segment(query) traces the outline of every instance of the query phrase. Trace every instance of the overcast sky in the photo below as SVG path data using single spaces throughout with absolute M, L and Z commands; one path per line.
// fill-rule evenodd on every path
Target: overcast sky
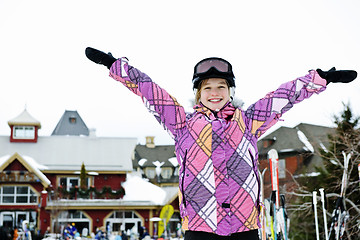
M 191 81 L 194 65 L 201 59 L 211 56 L 223 57 L 232 63 L 237 81 L 236 97 L 244 100 L 244 109 L 269 92 L 276 89 L 280 84 L 306 74 L 309 69 L 318 68 L 326 70 L 334 66 L 340 69 L 354 69 L 360 72 L 360 1 L 339 0 L 325 1 L 308 0 L 294 1 L 284 0 L 280 1 L 198 0 L 185 1 L 153 0 L 102 1 L 84 0 L 71 1 L 19 0 L 0 0 L 0 135 L 9 135 L 10 131 L 7 122 L 17 116 L 26 108 L 31 115 L 41 122 L 40 136 L 50 136 L 65 110 L 77 110 L 89 128 L 95 128 L 98 137 L 136 137 L 140 143 L 144 143 L 145 136 L 155 136 L 156 144 L 173 144 L 172 140 L 145 108 L 140 99 L 108 76 L 108 70 L 87 60 L 83 51 L 88 46 L 111 52 L 116 57 L 127 56 L 130 60 L 130 64 L 145 72 L 156 82 L 174 96 L 188 111 L 192 110 L 190 101 L 193 97 Z M 338 114 L 343 108 L 342 103 L 350 103 L 355 113 L 360 115 L 360 79 L 348 84 L 330 84 L 326 91 L 299 104 L 283 116 L 284 121 L 277 124 L 273 130 L 281 126 L 292 127 L 300 123 L 307 123 L 326 126 L 333 126 L 332 114 Z

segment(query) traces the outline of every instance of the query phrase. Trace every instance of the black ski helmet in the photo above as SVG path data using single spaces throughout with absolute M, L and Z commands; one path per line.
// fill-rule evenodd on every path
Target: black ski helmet
M 221 58 L 215 57 L 209 57 L 211 58 L 206 58 L 197 63 L 194 68 L 194 72 L 192 81 L 193 83 L 193 89 L 197 89 L 201 81 L 205 79 L 212 78 L 221 78 L 226 80 L 228 84 L 229 88 L 235 88 L 235 79 L 234 75 L 232 71 L 232 65 L 227 61 Z

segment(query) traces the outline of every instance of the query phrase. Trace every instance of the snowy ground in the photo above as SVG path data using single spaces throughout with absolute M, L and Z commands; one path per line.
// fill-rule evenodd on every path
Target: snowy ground
M 62 238 L 50 237 L 46 237 L 48 238 L 43 238 L 43 240 L 57 240 Z M 76 238 L 76 240 L 91 240 L 95 238 L 93 238 Z M 170 236 L 169 240 L 183 240 L 183 238 L 171 238 Z M 108 239 L 110 240 L 115 240 L 115 236 L 113 236 Z M 154 238 L 150 238 L 146 239 L 146 238 L 143 240 L 154 240 Z M 128 238 L 128 239 L 133 240 L 132 238 Z M 134 238 L 134 240 L 136 239 L 138 238 Z

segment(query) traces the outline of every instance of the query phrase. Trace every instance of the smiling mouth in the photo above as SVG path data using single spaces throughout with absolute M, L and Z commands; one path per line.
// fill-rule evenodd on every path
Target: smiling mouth
M 207 101 L 211 102 L 216 103 L 218 102 L 221 102 L 223 100 L 221 99 L 211 99 Z

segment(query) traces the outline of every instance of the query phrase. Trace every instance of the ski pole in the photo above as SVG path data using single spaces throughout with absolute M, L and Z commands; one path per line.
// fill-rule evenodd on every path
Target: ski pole
M 313 191 L 313 199 L 314 211 L 315 219 L 316 235 L 316 239 L 319 240 L 320 240 L 319 235 L 318 221 L 317 216 L 317 192 L 315 191 Z
M 336 240 L 340 239 L 341 238 L 346 226 L 345 225 L 344 221 L 346 213 L 345 206 L 345 195 L 347 186 L 348 178 L 348 168 L 349 162 L 351 155 L 351 153 L 347 154 L 343 151 L 342 152 L 344 159 L 344 166 L 342 179 L 342 183 L 340 197 L 339 201 L 340 207 L 338 218 L 338 222 L 336 227 L 335 230 L 336 236 Z
M 284 226 L 284 240 L 285 240 L 289 239 L 287 237 L 287 218 L 285 210 L 285 195 L 280 195 L 281 204 L 283 212 Z
M 276 212 L 277 214 L 276 207 L 276 191 L 272 191 L 271 197 L 271 201 L 273 206 L 272 216 L 273 214 L 273 224 L 272 229 L 273 239 L 276 240 L 277 240 L 277 221 Z
M 319 190 L 320 192 L 322 204 L 323 215 L 324 221 L 325 236 L 325 240 L 328 240 L 328 236 L 327 219 L 326 211 L 325 202 L 325 197 L 324 188 L 320 188 Z

